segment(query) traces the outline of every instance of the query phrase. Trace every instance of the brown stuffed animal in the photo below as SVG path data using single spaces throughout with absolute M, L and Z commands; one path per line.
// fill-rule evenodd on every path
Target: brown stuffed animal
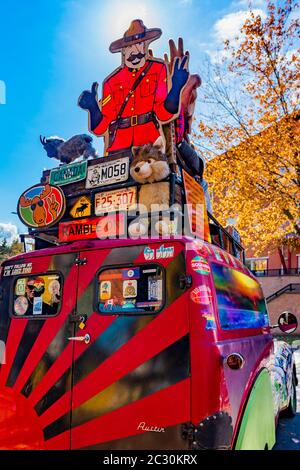
M 133 160 L 130 169 L 130 174 L 135 181 L 141 184 L 138 201 L 141 213 L 146 212 L 151 213 L 151 209 L 155 211 L 154 205 L 162 206 L 165 210 L 169 208 L 170 190 L 169 182 L 160 181 L 166 178 L 170 174 L 170 170 L 167 158 L 165 154 L 165 147 L 163 138 L 159 137 L 153 145 L 152 143 L 139 147 L 132 147 Z M 148 219 L 140 218 L 136 223 L 135 221 L 129 226 L 130 235 L 145 235 L 148 231 Z M 157 222 L 160 234 L 163 231 L 163 227 L 160 227 L 161 222 Z

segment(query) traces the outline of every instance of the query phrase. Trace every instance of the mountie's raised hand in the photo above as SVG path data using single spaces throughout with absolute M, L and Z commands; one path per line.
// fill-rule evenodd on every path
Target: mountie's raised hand
M 89 113 L 90 125 L 90 129 L 93 130 L 99 125 L 103 117 L 102 113 L 100 110 L 98 102 L 98 83 L 94 82 L 91 87 L 91 91 L 87 90 L 83 91 L 80 96 L 78 100 L 78 105 L 83 109 L 88 111 Z
M 189 76 L 188 66 L 189 56 L 187 52 L 182 59 L 176 57 L 174 61 L 172 77 L 172 87 L 165 101 L 165 107 L 169 112 L 173 114 L 177 114 L 179 110 L 180 95 L 182 90 L 186 84 L 188 80 Z
M 181 92 L 187 83 L 189 76 L 188 66 L 189 60 L 189 51 L 184 52 L 183 39 L 179 38 L 177 47 L 173 39 L 169 39 L 169 43 L 170 57 L 168 57 L 168 54 L 164 54 L 164 60 L 168 67 L 169 72 L 172 77 L 172 86 L 166 99 L 165 104 L 166 109 L 170 112 L 174 114 L 178 114 L 179 108 L 180 98 Z

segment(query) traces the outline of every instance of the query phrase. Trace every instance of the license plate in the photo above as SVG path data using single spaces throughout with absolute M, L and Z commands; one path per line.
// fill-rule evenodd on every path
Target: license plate
M 95 194 L 95 214 L 98 215 L 108 212 L 126 210 L 137 202 L 137 187 L 129 187 L 124 189 L 102 192 Z
M 129 174 L 129 159 L 130 158 L 126 157 L 115 160 L 109 162 L 105 162 L 89 167 L 86 180 L 86 188 L 89 189 L 112 184 L 123 182 L 128 180 Z

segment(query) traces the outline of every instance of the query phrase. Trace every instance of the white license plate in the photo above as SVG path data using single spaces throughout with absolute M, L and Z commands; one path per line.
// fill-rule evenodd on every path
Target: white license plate
M 125 157 L 119 159 L 108 162 L 104 162 L 90 167 L 88 168 L 86 182 L 86 188 L 89 189 L 112 184 L 123 182 L 128 180 L 129 174 L 129 157 Z
M 130 187 L 123 189 L 103 192 L 95 194 L 95 214 L 98 215 L 107 212 L 126 210 L 137 202 L 137 187 Z

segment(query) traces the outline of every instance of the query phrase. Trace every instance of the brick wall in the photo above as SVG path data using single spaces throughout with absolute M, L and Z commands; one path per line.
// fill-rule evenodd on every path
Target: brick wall
M 297 276 L 283 276 L 258 277 L 256 278 L 261 285 L 264 293 L 265 297 L 267 297 L 282 288 L 289 284 L 294 283 L 300 283 L 300 277 L 299 275 Z

